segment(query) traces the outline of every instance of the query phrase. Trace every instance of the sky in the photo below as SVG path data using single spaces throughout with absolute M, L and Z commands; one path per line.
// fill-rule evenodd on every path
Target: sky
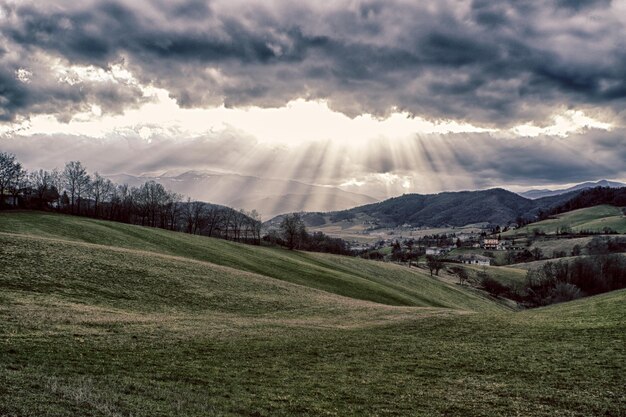
M 108 174 L 155 174 L 205 170 L 269 178 L 292 179 L 316 185 L 333 186 L 379 198 L 405 193 L 504 187 L 514 190 L 548 187 L 600 179 L 626 180 L 626 0 L 422 1 L 386 0 L 289 1 L 191 0 L 45 1 L 0 1 L 0 151 L 13 152 L 28 169 L 62 167 L 66 161 L 80 159 L 90 170 Z

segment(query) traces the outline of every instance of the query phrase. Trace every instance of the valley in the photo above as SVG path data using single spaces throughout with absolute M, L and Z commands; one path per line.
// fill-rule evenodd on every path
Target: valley
M 535 310 L 519 311 L 484 292 L 454 283 L 452 277 L 430 277 L 427 270 L 354 258 L 250 246 L 205 237 L 63 215 L 28 212 L 0 212 L 0 378 L 0 414 L 11 415 L 177 415 L 363 415 L 501 415 L 521 412 L 528 416 L 621 415 L 626 409 L 626 397 L 616 387 L 623 385 L 626 372 L 624 290 Z

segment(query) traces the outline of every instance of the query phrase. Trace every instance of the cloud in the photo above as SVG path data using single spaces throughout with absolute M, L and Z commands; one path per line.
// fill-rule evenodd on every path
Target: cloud
M 408 192 L 569 183 L 600 178 L 626 179 L 625 124 L 626 118 L 626 7 L 625 2 L 581 0 L 520 1 L 446 0 L 419 3 L 403 0 L 340 0 L 333 2 L 215 0 L 209 1 L 124 0 L 71 2 L 63 0 L 45 2 L 0 0 L 0 150 L 15 152 L 28 168 L 60 168 L 67 160 L 80 159 L 92 169 L 108 174 L 189 169 L 210 169 L 342 187 L 382 197 Z
M 59 84 L 47 67 L 57 59 L 66 65 L 93 66 L 105 70 L 120 62 L 143 84 L 166 89 L 183 106 L 279 106 L 298 98 L 327 100 L 332 108 L 353 116 L 364 113 L 385 115 L 398 110 L 429 118 L 451 118 L 495 125 L 511 126 L 532 120 L 542 123 L 555 107 L 600 108 L 614 117 L 626 102 L 626 56 L 624 49 L 626 11 L 622 2 L 565 0 L 517 2 L 458 1 L 420 2 L 370 0 L 326 2 L 257 2 L 230 0 L 172 2 L 160 1 L 73 2 L 65 1 L 4 3 L 2 40 L 4 52 L 0 57 L 0 102 L 3 120 L 49 112 L 68 118 L 71 113 L 97 103 L 106 112 L 119 112 L 121 108 L 136 106 L 144 99 L 134 86 L 110 82 L 84 82 L 80 88 Z M 14 75 L 20 68 L 32 72 L 31 83 L 25 84 Z

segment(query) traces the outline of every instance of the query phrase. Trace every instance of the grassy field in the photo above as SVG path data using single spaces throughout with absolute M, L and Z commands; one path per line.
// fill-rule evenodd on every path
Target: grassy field
M 545 259 L 523 263 L 519 263 L 512 265 L 516 268 L 526 270 L 538 269 L 548 262 L 570 262 L 578 258 L 574 256 L 567 256 L 569 257 L 564 257 L 553 259 Z M 626 253 L 622 253 L 621 256 L 626 256 Z M 584 257 L 588 255 L 582 255 Z
M 393 305 L 450 307 L 485 311 L 493 309 L 492 302 L 465 292 L 457 287 L 444 284 L 428 278 L 424 272 L 395 265 L 346 257 L 237 244 L 232 242 L 150 228 L 62 215 L 27 212 L 0 214 L 0 232 L 16 233 L 22 236 L 27 236 L 93 244 L 176 256 L 228 267 L 322 290 L 348 297 Z
M 36 213 L 0 213 L 0 416 L 281 416 L 292 415 L 555 416 L 626 415 L 626 346 L 626 290 L 533 311 L 514 312 L 475 291 L 428 277 L 422 270 L 356 259 L 248 246 L 157 230 L 71 217 Z
M 569 227 L 575 232 L 584 230 L 597 231 L 601 231 L 606 227 L 610 228 L 620 233 L 626 233 L 626 216 L 622 213 L 622 209 L 618 207 L 607 205 L 600 205 L 592 207 L 575 210 L 558 215 L 554 219 L 550 219 L 539 222 L 533 223 L 519 229 L 510 230 L 502 234 L 502 236 L 510 237 L 518 235 L 532 235 L 535 230 L 540 230 L 547 234 L 552 234 L 565 227 Z
M 569 255 L 571 255 L 573 247 L 577 245 L 581 248 L 581 254 L 587 254 L 586 246 L 594 237 L 576 237 L 578 238 L 560 239 L 539 239 L 534 241 L 529 249 L 539 248 L 545 256 L 549 257 L 552 256 L 555 251 L 562 251 Z
M 463 264 L 454 264 L 450 263 L 447 267 L 452 267 L 454 266 L 461 267 L 467 270 L 470 278 L 477 279 L 478 273 L 483 272 L 487 274 L 490 277 L 504 284 L 510 285 L 511 284 L 520 284 L 525 283 L 527 271 L 517 267 L 517 264 L 508 266 L 486 266 Z

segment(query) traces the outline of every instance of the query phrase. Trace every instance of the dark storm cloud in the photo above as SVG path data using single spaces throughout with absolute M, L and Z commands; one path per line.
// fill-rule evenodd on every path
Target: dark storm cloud
M 451 1 L 431 2 L 373 1 L 320 3 L 209 1 L 182 2 L 148 1 L 19 3 L 4 6 L 2 36 L 5 52 L 0 58 L 3 67 L 13 69 L 0 75 L 0 98 L 4 120 L 35 111 L 48 111 L 50 106 L 35 106 L 36 101 L 52 96 L 57 107 L 75 107 L 79 102 L 119 100 L 121 106 L 136 104 L 142 98 L 137 90 L 104 98 L 101 92 L 85 92 L 96 86 L 83 86 L 81 94 L 51 87 L 52 75 L 39 72 L 39 79 L 49 78 L 46 89 L 34 82 L 23 86 L 12 76 L 14 68 L 42 64 L 33 57 L 40 53 L 72 63 L 105 67 L 122 60 L 143 83 L 164 87 L 185 106 L 225 103 L 229 105 L 280 105 L 296 97 L 328 99 L 333 107 L 349 114 L 365 112 L 384 114 L 394 107 L 422 115 L 509 124 L 521 120 L 540 119 L 556 106 L 600 106 L 617 112 L 626 102 L 626 55 L 624 18 L 610 1 Z
M 504 184 L 519 184 L 534 185 L 559 183 L 563 184 L 605 178 L 624 178 L 626 174 L 626 129 L 617 129 L 611 132 L 601 131 L 592 131 L 581 134 L 574 134 L 567 138 L 546 137 L 510 139 L 488 134 L 472 134 L 446 135 L 439 138 L 441 147 L 454 155 L 446 164 L 447 169 L 456 170 L 467 173 L 478 180 L 477 186 Z M 431 141 L 422 139 L 424 146 L 435 147 Z
M 585 9 L 599 7 L 605 7 L 611 4 L 612 0 L 558 0 L 557 3 L 558 7 L 569 8 L 578 11 L 582 9 Z

